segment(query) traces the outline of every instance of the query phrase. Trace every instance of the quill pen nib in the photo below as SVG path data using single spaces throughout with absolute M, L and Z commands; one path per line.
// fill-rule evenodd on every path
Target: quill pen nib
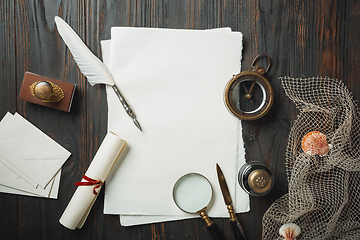
M 136 127 L 141 131 L 142 131 L 142 129 L 138 121 L 136 120 L 138 119 L 133 119 L 133 121 Z
M 125 99 L 122 95 L 120 91 L 116 85 L 111 86 L 118 97 L 123 107 L 128 115 L 132 118 L 135 125 L 141 132 L 142 130 L 142 129 L 139 123 L 136 118 L 136 116 L 132 109 Z

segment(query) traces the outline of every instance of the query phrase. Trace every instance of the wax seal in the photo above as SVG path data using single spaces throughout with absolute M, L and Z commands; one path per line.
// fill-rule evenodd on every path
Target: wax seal
M 33 73 L 29 72 L 25 72 L 19 95 L 19 100 L 22 100 L 31 103 L 63 111 L 70 112 L 71 106 L 73 101 L 76 85 L 74 84 L 43 76 Z
M 57 85 L 49 81 L 38 81 L 33 83 L 30 87 L 30 91 L 33 96 L 44 102 L 58 102 L 64 98 L 64 94 L 61 88 Z
M 264 164 L 260 162 L 249 162 L 244 164 L 239 171 L 238 177 L 238 181 L 241 187 L 249 194 L 255 196 L 262 196 L 268 193 L 271 189 L 273 185 L 274 179 L 272 174 L 269 168 Z

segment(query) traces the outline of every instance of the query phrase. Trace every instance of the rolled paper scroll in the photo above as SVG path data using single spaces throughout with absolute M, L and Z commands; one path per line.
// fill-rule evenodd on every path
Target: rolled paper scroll
M 95 156 L 85 174 L 81 182 L 76 184 L 78 187 L 61 217 L 59 222 L 66 227 L 73 230 L 76 228 L 80 229 L 83 225 L 100 191 L 103 184 L 115 163 L 122 152 L 127 142 L 111 132 L 108 132 L 98 150 Z

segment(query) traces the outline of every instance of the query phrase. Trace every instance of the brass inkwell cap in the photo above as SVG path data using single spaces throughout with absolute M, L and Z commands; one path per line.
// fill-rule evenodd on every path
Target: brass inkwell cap
M 269 173 L 262 169 L 254 169 L 249 175 L 248 179 L 248 183 L 251 189 L 256 192 L 259 193 L 264 193 L 266 192 L 271 188 L 272 184 L 272 180 L 270 175 L 269 174 Z
M 260 162 L 248 162 L 243 165 L 239 171 L 238 177 L 238 181 L 241 187 L 249 194 L 255 196 L 262 196 L 268 193 L 272 189 L 274 182 L 274 178 L 269 168 L 264 164 Z

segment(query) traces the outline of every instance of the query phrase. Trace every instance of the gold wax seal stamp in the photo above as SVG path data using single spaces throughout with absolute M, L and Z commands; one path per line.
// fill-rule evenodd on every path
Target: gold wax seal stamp
M 32 84 L 29 88 L 32 95 L 41 101 L 51 103 L 58 102 L 64 98 L 64 93 L 61 88 L 57 85 L 51 82 L 47 81 L 37 81 Z

